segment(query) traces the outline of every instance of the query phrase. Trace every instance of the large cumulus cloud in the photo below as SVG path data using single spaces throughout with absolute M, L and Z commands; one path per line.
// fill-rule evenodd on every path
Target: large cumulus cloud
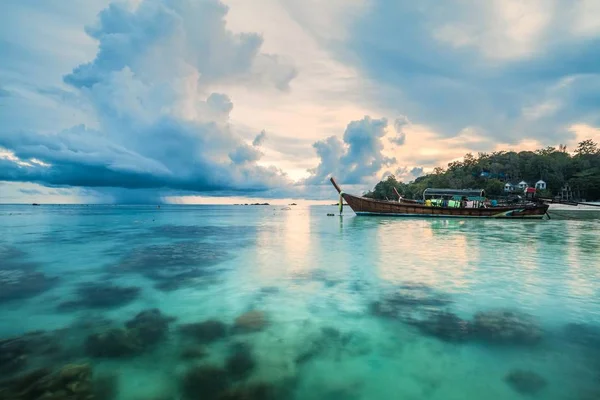
M 168 78 L 175 73 L 187 73 L 191 67 L 199 73 L 198 79 L 203 83 L 237 80 L 252 83 L 258 81 L 272 84 L 284 90 L 295 74 L 294 68 L 279 63 L 277 55 L 261 54 L 262 37 L 255 33 L 234 34 L 226 29 L 224 18 L 228 11 L 227 7 L 216 0 L 145 0 L 133 11 L 118 3 L 113 3 L 100 13 L 98 24 L 87 28 L 87 33 L 100 42 L 99 51 L 94 61 L 78 66 L 64 80 L 75 86 L 90 87 L 99 82 L 106 80 L 108 74 L 128 66 L 143 77 L 147 76 Z
M 264 87 L 285 91 L 296 73 L 293 67 L 279 60 L 278 56 L 261 52 L 262 38 L 254 33 L 235 34 L 227 30 L 224 19 L 228 9 L 217 0 L 143 0 L 138 4 L 112 3 L 100 13 L 96 24 L 85 29 L 88 35 L 98 41 L 98 50 L 94 59 L 76 67 L 63 78 L 78 103 L 92 112 L 94 122 L 91 127 L 82 125 L 57 132 L 43 133 L 32 131 L 1 131 L 0 145 L 13 155 L 1 159 L 0 180 L 15 181 L 31 181 L 51 185 L 140 189 L 145 188 L 164 188 L 188 191 L 209 191 L 264 190 L 289 183 L 286 176 L 276 168 L 259 166 L 257 162 L 263 153 L 246 143 L 229 125 L 229 115 L 234 105 L 229 96 L 214 89 L 230 84 L 245 85 L 259 90 Z
M 313 145 L 320 160 L 319 165 L 315 168 L 310 170 L 311 175 L 305 182 L 309 184 L 318 184 L 326 182 L 329 176 L 333 175 L 342 182 L 350 184 L 359 184 L 372 177 L 385 166 L 395 163 L 395 158 L 384 156 L 382 139 L 386 135 L 387 119 L 373 119 L 366 115 L 363 119 L 350 122 L 345 130 L 342 141 L 334 136 L 317 142 Z

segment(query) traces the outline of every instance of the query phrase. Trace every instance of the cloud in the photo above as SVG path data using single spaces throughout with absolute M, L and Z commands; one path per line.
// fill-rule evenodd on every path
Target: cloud
M 3 97 L 7 97 L 11 96 L 11 92 L 1 87 L 0 88 L 0 98 Z
M 403 182 L 407 183 L 413 181 L 417 178 L 425 174 L 423 167 L 417 167 L 401 166 L 396 169 L 394 173 L 393 173 L 397 180 Z M 382 178 L 383 179 L 392 174 L 390 171 L 386 171 Z
M 365 102 L 391 113 L 400 108 L 412 121 L 428 126 L 441 137 L 454 137 L 467 127 L 474 127 L 495 143 L 517 143 L 524 139 L 538 140 L 549 145 L 573 137 L 567 128 L 574 123 L 600 124 L 598 89 L 600 82 L 600 57 L 597 46 L 600 35 L 600 18 L 592 1 L 573 2 L 564 0 L 502 1 L 451 0 L 441 4 L 434 0 L 415 2 L 407 1 L 372 0 L 362 14 L 346 25 L 347 34 L 343 37 L 323 42 L 340 61 L 357 69 L 377 90 L 365 91 Z M 326 28 L 306 23 L 318 39 Z
M 252 143 L 253 146 L 257 147 L 262 145 L 266 139 L 267 136 L 265 131 L 263 129 L 255 138 Z
M 402 132 L 399 132 L 395 137 L 388 139 L 394 144 L 400 146 L 405 144 L 406 140 L 406 134 Z
M 233 108 L 233 104 L 228 96 L 224 94 L 216 93 L 212 93 L 207 99 L 207 104 L 213 111 L 227 115 L 231 112 Z
M 19 192 L 26 195 L 41 195 L 43 194 L 40 190 L 34 189 L 19 189 Z
M 29 182 L 6 182 L 0 182 L 0 203 L 21 203 L 42 202 L 48 204 L 87 203 L 103 203 L 112 202 L 112 199 L 91 189 L 79 188 L 50 188 Z
M 234 34 L 226 29 L 224 19 L 229 9 L 217 0 L 192 1 L 188 0 L 143 0 L 133 11 L 120 3 L 112 3 L 100 13 L 98 24 L 87 28 L 87 34 L 100 42 L 99 50 L 94 61 L 80 65 L 65 77 L 65 81 L 75 87 L 91 87 L 95 84 L 106 80 L 111 72 L 119 71 L 127 66 L 140 75 L 168 78 L 174 72 L 182 73 L 191 68 L 199 72 L 198 80 L 202 83 L 229 82 L 266 83 L 285 90 L 297 72 L 292 66 L 280 63 L 277 56 L 259 52 L 263 39 L 256 33 Z M 163 60 L 149 68 L 144 64 Z
M 397 162 L 394 158 L 387 157 L 382 153 L 383 149 L 382 139 L 385 135 L 388 123 L 386 119 L 373 119 L 367 115 L 363 119 L 350 122 L 346 128 L 343 138 L 343 142 L 334 136 L 317 142 L 313 145 L 320 160 L 319 166 L 310 170 L 311 175 L 305 182 L 309 184 L 317 184 L 324 183 L 329 176 L 333 175 L 342 182 L 350 184 L 362 183 L 365 178 L 371 178 L 385 166 Z
M 394 128 L 396 133 L 395 137 L 390 138 L 390 142 L 399 146 L 404 145 L 406 141 L 406 134 L 404 131 L 404 127 L 410 125 L 410 122 L 407 117 L 401 116 L 395 120 L 394 124 Z
M 433 37 L 443 43 L 448 44 L 456 48 L 471 47 L 475 49 L 487 58 L 495 60 L 510 60 L 531 57 L 537 51 L 540 40 L 552 21 L 553 7 L 545 0 L 534 0 L 527 2 L 521 2 L 514 0 L 505 0 L 501 1 L 492 1 L 486 4 L 475 1 L 468 1 L 456 4 L 458 6 L 452 14 L 433 31 Z
M 295 68 L 280 61 L 278 56 L 261 52 L 262 38 L 256 33 L 232 33 L 226 29 L 225 20 L 228 8 L 216 0 L 143 0 L 136 6 L 113 2 L 99 14 L 97 23 L 85 29 L 88 35 L 98 41 L 98 50 L 93 60 L 79 65 L 63 77 L 70 90 L 47 90 L 45 94 L 70 102 L 86 104 L 91 112 L 94 126 L 79 125 L 56 132 L 39 132 L 32 130 L 0 132 L 0 145 L 10 151 L 17 160 L 1 159 L 0 180 L 37 182 L 43 184 L 103 188 L 115 198 L 135 198 L 128 189 L 182 190 L 189 191 L 258 191 L 289 184 L 288 177 L 277 168 L 257 165 L 261 152 L 245 143 L 243 139 L 230 125 L 228 117 L 234 106 L 229 96 L 213 89 L 229 85 L 245 86 L 257 90 L 272 88 L 285 91 L 295 75 Z M 33 158 L 41 163 L 26 162 Z
M 310 170 L 311 176 L 306 182 L 315 184 L 324 183 L 326 178 L 331 174 L 338 175 L 342 173 L 341 168 L 341 160 L 347 151 L 343 142 L 334 136 L 332 136 L 325 139 L 314 143 L 313 146 L 320 160 L 319 165 L 315 168 Z
M 242 145 L 229 154 L 229 156 L 233 163 L 239 165 L 257 161 L 262 157 L 263 153 L 259 150 L 252 146 L 246 145 Z
M 421 167 L 415 167 L 410 170 L 410 174 L 417 178 L 424 175 L 424 169 Z

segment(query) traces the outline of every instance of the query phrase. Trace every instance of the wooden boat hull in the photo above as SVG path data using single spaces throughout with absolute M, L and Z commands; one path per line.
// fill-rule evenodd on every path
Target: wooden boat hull
M 485 218 L 508 219 L 542 219 L 546 213 L 548 206 L 544 204 L 538 205 L 524 205 L 504 207 L 476 208 L 459 208 L 435 207 L 412 203 L 375 200 L 343 193 L 332 177 L 332 182 L 344 200 L 357 215 L 377 215 L 401 217 L 430 217 L 453 218 Z

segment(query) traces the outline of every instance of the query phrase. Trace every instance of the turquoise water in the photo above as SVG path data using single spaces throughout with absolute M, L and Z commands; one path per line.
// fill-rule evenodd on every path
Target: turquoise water
M 600 221 L 553 221 L 433 220 L 356 217 L 347 209 L 344 216 L 327 217 L 336 207 L 216 206 L 45 206 L 0 206 L 0 338 L 29 341 L 25 349 L 6 350 L 12 341 L 0 342 L 0 374 L 10 380 L 40 366 L 57 370 L 70 363 L 90 363 L 94 377 L 111 377 L 111 392 L 98 397 L 128 400 L 237 398 L 318 399 L 600 399 Z M 143 331 L 130 329 L 137 313 L 154 308 L 155 336 L 134 336 Z M 56 343 L 51 351 L 22 335 L 41 329 L 44 343 Z M 136 341 L 133 349 L 105 332 L 127 332 L 126 339 Z M 187 325 L 213 319 L 212 325 Z

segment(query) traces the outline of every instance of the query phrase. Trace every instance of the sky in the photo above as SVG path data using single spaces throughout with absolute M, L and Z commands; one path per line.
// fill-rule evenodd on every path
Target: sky
M 333 175 L 347 191 L 364 192 L 390 172 L 406 182 L 473 151 L 528 150 L 565 143 L 572 150 L 579 141 L 590 138 L 600 142 L 600 2 L 593 0 L 489 0 L 408 1 L 402 0 L 42 0 L 3 0 L 0 4 L 0 203 L 234 203 L 262 200 L 284 203 L 296 200 L 329 202 L 337 196 L 327 179 Z

